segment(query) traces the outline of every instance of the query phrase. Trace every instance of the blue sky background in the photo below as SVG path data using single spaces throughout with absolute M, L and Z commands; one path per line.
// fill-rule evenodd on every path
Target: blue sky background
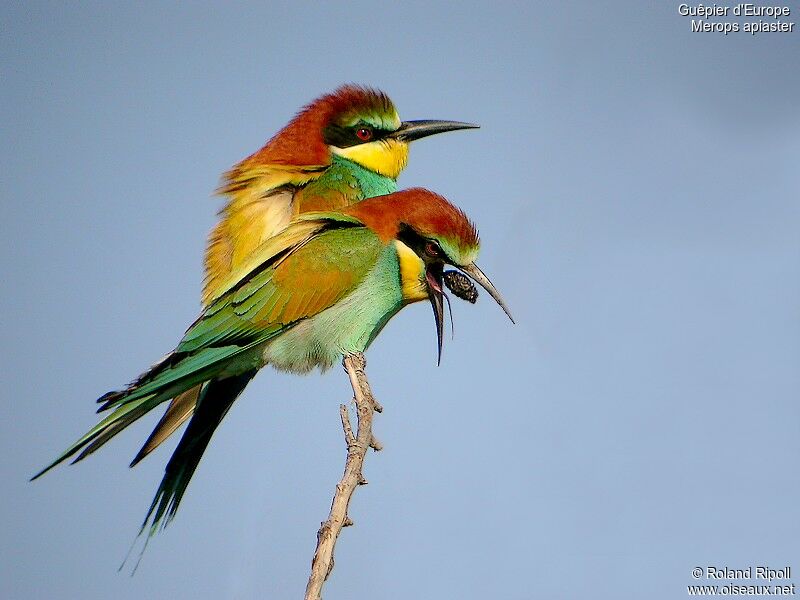
M 674 3 L 285 3 L 5 3 L 0 7 L 0 95 L 3 138 L 0 233 L 4 324 L 0 414 L 0 515 L 0 598 L 19 598 L 297 598 L 304 591 L 319 522 L 325 518 L 345 457 L 337 406 L 351 395 L 342 371 L 300 378 L 263 370 L 219 428 L 173 524 L 152 542 L 135 578 L 116 573 L 156 488 L 171 448 L 163 448 L 133 471 L 126 467 L 158 416 L 152 414 L 78 467 L 61 468 L 32 485 L 26 479 L 96 421 L 94 398 L 122 385 L 172 347 L 198 311 L 203 246 L 221 200 L 212 197 L 220 173 L 258 148 L 308 100 L 347 81 L 386 89 L 405 119 L 448 118 L 479 122 L 483 128 L 417 142 L 400 185 L 430 187 L 461 205 L 481 228 L 481 265 L 505 295 L 519 323 L 513 327 L 484 294 L 476 306 L 455 303 L 456 335 L 436 368 L 434 323 L 428 305 L 411 306 L 392 321 L 368 353 L 370 380 L 385 409 L 374 425 L 386 451 L 367 457 L 368 486 L 358 489 L 350 510 L 356 526 L 343 531 L 325 598 L 682 598 L 694 566 L 800 566 L 800 277 L 800 34 L 694 34 Z

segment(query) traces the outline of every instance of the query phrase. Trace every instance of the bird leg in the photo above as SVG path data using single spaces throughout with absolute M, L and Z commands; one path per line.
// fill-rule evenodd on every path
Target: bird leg
M 317 543 L 304 600 L 320 600 L 322 587 L 333 568 L 333 557 L 335 545 L 342 528 L 353 524 L 347 513 L 350 500 L 356 487 L 366 484 L 362 469 L 367 450 L 371 447 L 379 451 L 382 447 L 372 434 L 372 422 L 374 413 L 383 410 L 373 397 L 365 372 L 366 362 L 362 353 L 344 356 L 343 364 L 353 388 L 357 419 L 357 432 L 354 434 L 346 405 L 340 405 L 340 414 L 347 450 L 347 458 L 342 478 L 336 487 L 328 519 L 322 523 L 317 534 Z

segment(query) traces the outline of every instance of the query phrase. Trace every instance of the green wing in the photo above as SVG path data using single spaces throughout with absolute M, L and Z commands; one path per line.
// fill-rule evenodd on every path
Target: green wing
M 321 232 L 339 227 L 356 226 L 363 225 L 359 220 L 351 216 L 335 212 L 310 212 L 295 217 L 294 221 L 285 229 L 274 236 L 266 240 L 254 250 L 247 260 L 230 274 L 226 280 L 220 284 L 214 293 L 206 302 L 207 307 L 224 296 L 232 289 L 239 286 L 243 280 L 249 280 L 252 273 L 263 269 L 265 265 L 274 265 L 290 255 L 292 251 L 306 243 Z
M 354 290 L 376 263 L 384 245 L 374 233 L 363 227 L 345 227 L 319 233 L 294 250 L 290 256 L 271 267 L 261 271 L 255 270 L 211 305 L 186 333 L 176 352 L 194 352 L 201 349 L 223 345 L 266 341 L 303 319 L 311 317 L 334 305 Z
M 251 269 L 242 280 L 229 286 L 225 294 L 212 303 L 188 330 L 175 350 L 123 390 L 106 394 L 98 400 L 102 405 L 98 412 L 114 409 L 110 414 L 71 446 L 58 458 L 34 477 L 39 477 L 53 467 L 80 452 L 75 462 L 91 454 L 123 429 L 160 404 L 195 386 L 214 379 L 220 374 L 231 375 L 230 365 L 235 362 L 242 371 L 260 368 L 259 346 L 304 319 L 311 317 L 335 304 L 355 289 L 378 260 L 383 244 L 373 232 L 348 220 L 318 219 L 312 222 L 315 232 L 304 236 L 291 247 L 280 249 L 275 245 L 265 249 L 266 261 Z

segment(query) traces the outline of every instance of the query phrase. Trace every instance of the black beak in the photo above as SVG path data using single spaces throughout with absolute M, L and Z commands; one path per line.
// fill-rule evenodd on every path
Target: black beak
M 508 307 L 500 294 L 492 283 L 484 273 L 483 273 L 474 262 L 464 266 L 457 266 L 460 270 L 471 277 L 475 281 L 484 288 L 503 310 L 513 324 L 515 322 Z
M 440 365 L 442 352 L 444 329 L 444 294 L 442 288 L 442 267 L 433 270 L 429 268 L 426 273 L 426 278 L 429 290 L 429 296 L 432 306 L 434 314 L 437 332 L 438 353 L 437 358 L 437 365 Z
M 408 142 L 428 136 L 440 133 L 464 129 L 474 129 L 480 127 L 474 124 L 455 121 L 437 120 L 416 120 L 414 121 L 404 121 L 398 129 L 386 137 Z
M 442 286 L 445 280 L 445 275 L 442 264 L 433 264 L 426 270 L 426 277 L 429 293 L 429 297 L 433 309 L 437 332 L 438 355 L 436 364 L 440 365 L 443 344 L 444 326 L 444 300 L 447 299 L 443 291 Z M 463 272 L 484 288 L 502 309 L 513 323 L 515 323 L 509 309 L 499 292 L 485 274 L 479 268 L 474 262 L 464 266 L 456 266 Z M 471 299 L 451 289 L 457 295 L 474 303 L 477 298 L 477 291 L 473 290 L 475 297 Z

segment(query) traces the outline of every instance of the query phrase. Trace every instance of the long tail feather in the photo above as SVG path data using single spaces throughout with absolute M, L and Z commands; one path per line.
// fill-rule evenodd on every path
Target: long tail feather
M 152 536 L 159 528 L 163 528 L 173 519 L 187 487 L 214 432 L 235 400 L 256 373 L 256 370 L 232 377 L 210 381 L 203 386 L 194 414 L 190 422 L 165 469 L 165 473 L 141 527 L 140 534 L 144 532 L 150 522 L 148 537 Z
M 119 407 L 73 444 L 54 461 L 32 477 L 31 481 L 37 479 L 56 466 L 73 456 L 87 446 L 92 447 L 92 452 L 128 425 L 147 412 L 158 403 L 153 401 L 156 395 L 150 395 Z M 79 456 L 74 462 L 78 461 L 91 451 Z
M 175 432 L 194 412 L 202 386 L 197 386 L 180 394 L 173 399 L 166 411 L 130 465 L 131 468 L 137 464 Z
M 157 392 L 162 394 L 167 393 L 167 398 L 173 397 L 197 384 L 212 378 L 219 372 L 220 365 L 249 347 L 229 346 L 222 346 L 203 349 L 191 354 L 177 352 L 156 365 L 122 392 L 112 392 L 99 399 L 104 402 L 97 412 L 101 412 Z M 187 385 L 187 380 L 192 382 Z
M 147 413 L 151 407 L 149 403 L 145 403 L 129 413 L 122 418 L 112 423 L 105 428 L 101 434 L 94 438 L 92 442 L 86 445 L 79 455 L 72 462 L 73 464 L 82 460 L 94 452 L 121 431 Z
M 100 400 L 103 404 L 98 412 L 113 409 L 109 415 L 73 444 L 54 461 L 31 478 L 35 480 L 59 464 L 80 452 L 74 463 L 81 460 L 96 450 L 133 422 L 160 404 L 210 380 L 233 358 L 251 349 L 257 342 L 243 346 L 227 346 L 206 348 L 190 354 L 177 352 L 170 355 L 141 376 L 124 390 L 106 393 Z

